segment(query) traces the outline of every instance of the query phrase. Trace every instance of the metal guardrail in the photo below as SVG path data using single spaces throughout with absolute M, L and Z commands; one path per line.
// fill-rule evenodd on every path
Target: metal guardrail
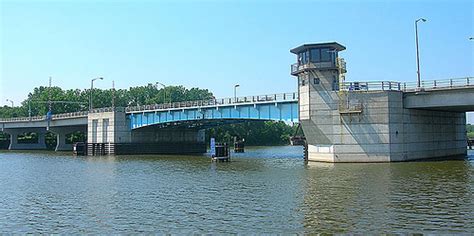
M 188 101 L 170 103 L 139 106 L 129 107 L 125 108 L 126 112 L 136 112 L 148 110 L 158 110 L 180 108 L 198 107 L 207 106 L 216 106 L 229 105 L 249 103 L 264 102 L 274 102 L 283 101 L 298 100 L 298 93 L 283 93 L 281 94 L 277 94 L 254 96 L 249 96 L 233 98 L 212 99 L 208 100 Z
M 405 82 L 383 81 L 373 81 L 369 82 L 345 82 L 340 84 L 340 91 L 358 91 L 362 92 L 379 91 L 396 91 L 411 92 L 418 91 L 419 89 L 416 82 Z M 474 77 L 467 77 L 463 78 L 457 78 L 441 80 L 421 81 L 421 88 L 425 90 L 452 89 L 462 88 L 474 86 Z
M 48 116 L 44 115 L 42 116 L 22 117 L 4 118 L 0 118 L 0 122 L 16 122 L 35 121 L 42 121 L 47 120 L 47 117 Z M 70 118 L 87 117 L 88 112 L 86 111 L 80 111 L 82 112 L 63 113 L 59 114 L 55 114 L 51 116 L 51 120 L 64 119 Z

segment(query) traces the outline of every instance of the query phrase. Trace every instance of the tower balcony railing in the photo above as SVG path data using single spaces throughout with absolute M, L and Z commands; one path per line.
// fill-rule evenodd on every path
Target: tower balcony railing
M 304 63 L 295 63 L 291 65 L 291 74 L 293 75 L 297 75 L 297 74 L 306 70 L 317 69 L 340 69 L 341 74 L 342 73 L 346 73 L 346 63 L 343 58 L 336 58 L 338 59 L 334 61 L 320 62 L 309 62 L 302 64 Z

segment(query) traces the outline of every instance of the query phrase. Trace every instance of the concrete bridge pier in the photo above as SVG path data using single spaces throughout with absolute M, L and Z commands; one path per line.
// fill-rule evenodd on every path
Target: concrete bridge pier
M 8 134 L 10 135 L 10 139 L 9 150 L 38 150 L 47 149 L 45 141 L 45 136 L 47 131 L 46 128 L 26 128 L 22 129 L 22 128 L 18 129 L 16 128 L 14 129 L 4 129 L 3 132 Z M 36 143 L 19 143 L 17 138 L 21 135 L 29 132 L 38 134 L 38 139 Z
M 72 143 L 67 143 L 66 139 L 67 135 L 78 131 L 82 132 L 87 133 L 87 127 L 83 126 L 85 127 L 52 127 L 51 126 L 50 131 L 56 134 L 57 143 L 55 149 L 55 151 L 70 151 L 74 148 Z
M 291 74 L 298 78 L 299 103 L 299 117 L 308 145 L 308 160 L 324 162 L 393 162 L 435 158 L 450 158 L 456 156 L 466 156 L 466 117 L 465 112 L 474 110 L 474 88 L 469 83 L 469 78 L 458 81 L 450 80 L 447 86 L 443 88 L 441 83 L 434 82 L 433 87 L 428 87 L 422 92 L 408 90 L 400 83 L 387 81 L 373 82 L 345 82 L 346 63 L 337 54 L 346 47 L 334 42 L 329 43 L 306 44 L 290 50 L 297 55 L 297 63 L 291 66 Z

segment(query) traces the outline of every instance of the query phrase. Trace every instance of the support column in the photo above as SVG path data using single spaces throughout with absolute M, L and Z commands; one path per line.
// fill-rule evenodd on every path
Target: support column
M 71 151 L 73 150 L 73 146 L 72 142 L 71 144 L 66 143 L 66 136 L 74 132 L 80 131 L 85 133 L 87 128 L 85 127 L 53 127 L 49 129 L 51 130 L 50 131 L 57 135 L 56 136 L 57 144 L 56 143 L 55 151 Z
M 9 150 L 40 150 L 47 149 L 45 141 L 46 128 L 23 128 L 21 129 L 4 129 L 4 132 L 10 135 L 10 141 Z M 26 133 L 28 132 L 32 132 L 37 133 L 38 137 L 38 142 L 36 143 L 18 143 L 18 136 L 21 134 Z

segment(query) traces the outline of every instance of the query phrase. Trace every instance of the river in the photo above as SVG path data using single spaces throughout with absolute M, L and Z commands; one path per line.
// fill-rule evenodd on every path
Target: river
M 0 152 L 0 233 L 130 233 L 135 232 L 162 233 L 295 233 L 331 232 L 376 233 L 386 232 L 403 233 L 474 233 L 474 151 L 467 160 L 394 163 L 350 164 L 303 163 L 301 147 L 273 147 L 247 148 L 246 153 L 234 155 L 231 163 L 212 163 L 206 156 L 163 156 L 72 157 L 69 153 L 39 152 Z

